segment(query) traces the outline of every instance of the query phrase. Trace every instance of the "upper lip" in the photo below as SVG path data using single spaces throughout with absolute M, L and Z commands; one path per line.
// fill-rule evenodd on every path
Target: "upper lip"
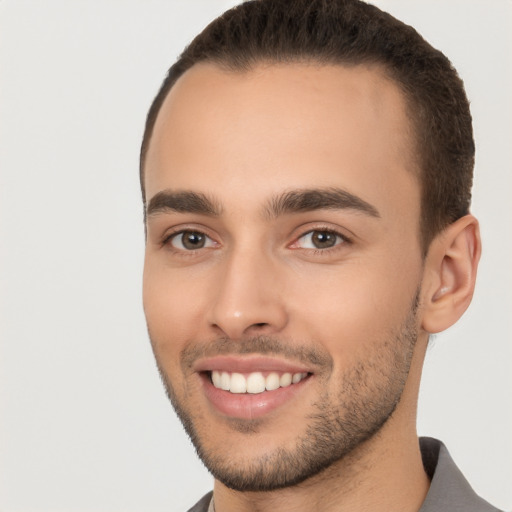
M 224 355 L 198 359 L 193 366 L 193 370 L 197 372 L 217 371 L 221 371 L 242 373 L 265 372 L 300 373 L 312 373 L 311 369 L 299 363 L 273 357 L 254 355 L 249 356 L 231 355 Z

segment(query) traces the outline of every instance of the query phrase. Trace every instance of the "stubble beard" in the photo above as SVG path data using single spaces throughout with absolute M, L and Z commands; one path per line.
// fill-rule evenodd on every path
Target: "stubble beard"
M 313 405 L 313 412 L 306 417 L 308 425 L 304 434 L 298 438 L 293 449 L 278 448 L 251 461 L 230 458 L 224 455 L 222 446 L 211 449 L 205 445 L 189 408 L 177 396 L 169 378 L 157 359 L 157 364 L 168 396 L 195 448 L 200 459 L 215 478 L 231 489 L 244 492 L 254 492 L 271 491 L 299 484 L 313 477 L 343 459 L 361 445 L 378 433 L 394 412 L 401 398 L 409 372 L 417 336 L 416 314 L 418 302 L 416 298 L 405 321 L 397 331 L 376 348 L 376 352 L 370 355 L 344 374 L 340 388 L 334 397 L 327 390 Z M 249 435 L 258 435 L 262 420 L 240 420 L 233 419 L 229 426 L 235 431 Z M 258 353 L 265 353 L 265 345 L 272 347 L 267 353 L 275 353 L 280 341 L 270 338 L 259 337 L 255 342 L 258 347 Z

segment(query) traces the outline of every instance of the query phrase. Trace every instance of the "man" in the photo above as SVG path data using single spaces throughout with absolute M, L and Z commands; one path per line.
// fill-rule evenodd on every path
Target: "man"
M 481 247 L 477 220 L 469 213 L 474 151 L 470 111 L 461 81 L 445 56 L 430 46 L 412 29 L 372 6 L 355 0 L 262 0 L 246 3 L 225 13 L 198 36 L 171 69 L 149 112 L 141 152 L 141 178 L 147 234 L 144 280 L 144 305 L 152 346 L 167 392 L 201 459 L 215 478 L 214 490 L 190 510 L 224 512 L 252 510 L 423 510 L 496 510 L 473 493 L 440 441 L 417 438 L 415 424 L 418 389 L 429 335 L 446 329 L 458 320 L 471 301 Z

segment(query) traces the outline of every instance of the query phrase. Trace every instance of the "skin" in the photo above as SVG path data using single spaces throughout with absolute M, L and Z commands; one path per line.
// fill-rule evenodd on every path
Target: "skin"
M 154 352 L 174 402 L 186 416 L 207 456 L 246 474 L 252 466 L 284 449 L 291 452 L 306 435 L 320 404 L 346 418 L 353 403 L 383 402 L 389 394 L 398 402 L 380 410 L 387 420 L 370 439 L 361 439 L 328 468 L 298 484 L 266 492 L 232 490 L 217 478 L 214 489 L 216 512 L 280 510 L 418 510 L 430 485 L 422 467 L 415 425 L 418 390 L 428 334 L 445 329 L 459 318 L 471 300 L 480 248 L 477 220 L 468 215 L 450 226 L 432 242 L 426 258 L 422 257 L 419 234 L 420 188 L 414 164 L 410 125 L 401 91 L 376 67 L 319 66 L 310 64 L 262 65 L 243 73 L 226 72 L 212 64 L 198 64 L 184 74 L 171 90 L 157 119 L 145 166 L 146 199 L 149 205 L 144 280 L 144 307 Z M 271 356 L 283 363 L 306 364 L 299 355 L 310 349 L 321 356 L 321 363 L 306 368 L 310 375 L 293 398 L 258 418 L 233 418 L 214 407 L 204 392 L 204 378 L 197 366 L 205 354 L 249 352 L 243 358 L 257 357 L 269 347 L 255 343 L 256 338 L 278 340 L 280 348 Z M 315 189 L 342 189 L 372 206 L 377 216 L 356 208 L 316 208 L 311 211 L 268 212 L 272 199 L 287 192 Z M 167 207 L 154 208 L 157 194 L 189 191 L 207 196 L 219 212 L 176 211 Z M 181 244 L 183 230 L 202 232 L 208 237 L 205 247 L 191 251 Z M 323 249 L 313 247 L 310 235 L 313 230 L 338 232 L 334 246 Z M 357 382 L 354 390 L 346 391 L 346 382 Z M 400 335 L 405 324 L 414 336 Z

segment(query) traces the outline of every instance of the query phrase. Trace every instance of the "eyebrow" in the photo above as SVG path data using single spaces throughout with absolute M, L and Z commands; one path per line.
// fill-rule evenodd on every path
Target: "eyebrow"
M 146 216 L 149 217 L 161 213 L 169 212 L 188 213 L 194 213 L 212 216 L 220 216 L 222 212 L 222 208 L 212 199 L 203 193 L 188 191 L 176 191 L 164 190 L 154 195 L 149 202 L 146 208 Z
M 289 213 L 294 213 L 307 212 L 317 210 L 352 210 L 363 213 L 372 217 L 380 218 L 380 214 L 375 207 L 361 198 L 343 189 L 337 188 L 319 188 L 317 189 L 302 189 L 289 191 L 272 199 L 265 209 L 265 213 L 268 217 L 273 218 Z
M 320 188 L 318 189 L 302 189 L 288 191 L 271 199 L 264 209 L 265 216 L 269 218 L 276 218 L 285 214 L 306 212 L 318 210 L 353 210 L 380 219 L 380 214 L 375 207 L 361 198 L 345 190 L 338 188 Z M 216 217 L 222 215 L 222 208 L 215 200 L 200 192 L 163 190 L 154 195 L 148 203 L 146 210 L 146 216 L 148 217 L 167 212 L 188 213 L 194 213 Z

